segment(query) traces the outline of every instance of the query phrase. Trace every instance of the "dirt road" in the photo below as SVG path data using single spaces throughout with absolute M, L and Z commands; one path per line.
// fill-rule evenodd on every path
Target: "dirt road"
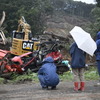
M 40 84 L 38 83 L 30 83 L 32 82 L 25 84 L 8 84 L 0 85 L 0 100 L 100 100 L 100 86 L 96 87 L 94 85 L 98 81 L 86 81 L 86 88 L 84 92 L 78 92 L 76 93 L 73 89 L 73 83 L 71 82 L 67 82 L 68 81 L 64 82 L 59 82 L 61 83 L 57 86 L 57 90 L 42 90 Z

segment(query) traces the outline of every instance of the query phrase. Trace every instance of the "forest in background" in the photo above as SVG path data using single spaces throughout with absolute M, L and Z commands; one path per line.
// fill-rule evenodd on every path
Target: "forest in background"
M 18 20 L 19 20 L 21 16 L 24 16 L 26 20 L 31 26 L 32 34 L 42 34 L 43 32 L 46 28 L 46 24 L 45 24 L 47 20 L 48 16 L 52 18 L 53 15 L 59 16 L 59 14 L 63 15 L 64 14 L 73 16 L 77 16 L 82 17 L 92 22 L 91 26 L 90 27 L 92 32 L 94 33 L 99 30 L 98 29 L 100 25 L 100 20 L 99 16 L 100 14 L 100 10 L 99 5 L 100 7 L 99 0 L 95 0 L 98 2 L 97 5 L 89 4 L 84 3 L 71 0 L 0 0 L 0 19 L 2 16 L 2 12 L 5 11 L 6 13 L 6 17 L 5 21 L 3 25 L 4 28 L 5 26 L 5 30 L 4 30 L 7 37 L 11 35 L 8 34 L 12 32 L 12 31 L 17 29 L 18 24 Z

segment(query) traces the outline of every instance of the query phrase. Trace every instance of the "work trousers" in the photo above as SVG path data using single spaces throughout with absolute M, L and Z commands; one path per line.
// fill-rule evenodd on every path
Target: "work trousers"
M 72 69 L 74 78 L 74 82 L 84 82 L 84 74 L 85 68 L 74 68 L 76 69 Z
M 39 80 L 42 87 L 46 87 L 47 86 L 44 79 L 43 75 L 38 75 Z

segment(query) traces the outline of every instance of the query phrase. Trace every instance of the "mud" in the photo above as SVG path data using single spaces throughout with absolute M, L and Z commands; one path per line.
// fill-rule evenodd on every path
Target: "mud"
M 38 83 L 30 82 L 23 84 L 6 84 L 0 85 L 0 100 L 100 100 L 100 86 L 96 87 L 97 86 L 93 86 L 99 81 L 86 81 L 85 91 L 83 92 L 75 92 L 73 89 L 73 82 L 69 81 L 71 82 L 65 81 L 67 82 L 60 82 L 59 85 L 58 85 L 56 90 L 42 90 L 40 84 Z

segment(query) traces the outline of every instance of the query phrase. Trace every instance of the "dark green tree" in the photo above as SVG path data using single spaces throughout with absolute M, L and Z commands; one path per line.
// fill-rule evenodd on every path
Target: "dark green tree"
M 14 30 L 16 30 L 18 25 L 18 21 L 22 15 L 23 16 L 24 16 L 26 20 L 31 26 L 33 34 L 39 34 L 37 33 L 41 34 L 44 29 L 45 17 L 46 15 L 51 14 L 52 14 L 53 10 L 52 6 L 50 4 L 50 0 L 0 0 L 1 4 L 0 2 L 0 12 L 4 11 L 6 12 L 6 16 L 5 25 L 7 32 L 10 33 Z
M 98 8 L 99 6 L 100 8 L 100 0 L 96 0 Z
M 95 37 L 96 35 L 96 34 L 100 29 L 100 1 L 99 0 L 95 0 L 97 1 L 97 5 L 92 11 L 92 15 L 94 18 L 93 22 L 91 26 L 91 30 Z

